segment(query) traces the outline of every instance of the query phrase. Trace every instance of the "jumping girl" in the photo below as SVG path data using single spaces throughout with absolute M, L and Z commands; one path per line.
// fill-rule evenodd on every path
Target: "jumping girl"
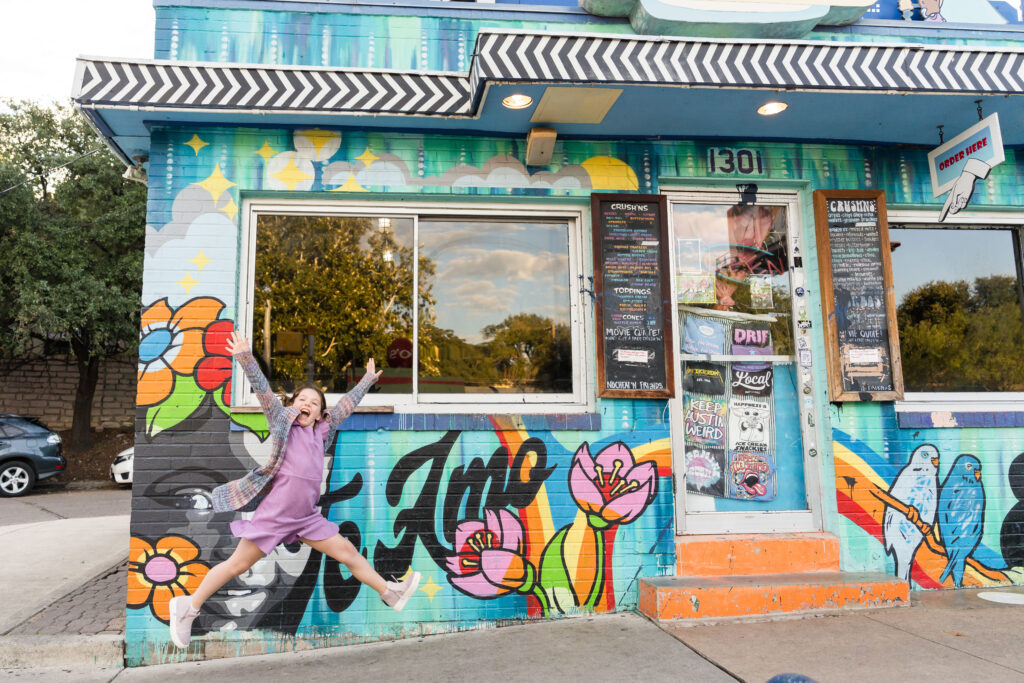
M 314 385 L 301 386 L 284 406 L 274 394 L 256 362 L 244 337 L 234 331 L 228 343 L 229 350 L 242 367 L 256 394 L 268 422 L 273 447 L 269 464 L 255 468 L 244 477 L 213 490 L 213 512 L 256 510 L 251 520 L 234 520 L 229 528 L 240 540 L 231 557 L 211 569 L 193 594 L 173 598 L 169 603 L 171 640 L 179 648 L 186 648 L 190 641 L 192 624 L 204 602 L 227 582 L 245 572 L 279 544 L 300 541 L 345 565 L 353 576 L 379 593 L 383 601 L 397 611 L 401 610 L 417 588 L 420 576 L 416 571 L 404 582 L 385 581 L 354 546 L 340 534 L 338 526 L 322 516 L 316 507 L 320 494 L 326 444 L 332 431 L 352 413 L 369 388 L 380 377 L 372 358 L 367 362 L 365 375 L 352 391 L 342 397 L 333 409 L 324 412 L 326 402 L 323 392 Z

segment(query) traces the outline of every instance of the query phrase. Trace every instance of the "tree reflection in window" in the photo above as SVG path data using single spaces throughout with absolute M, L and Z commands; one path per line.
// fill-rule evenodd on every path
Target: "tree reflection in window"
M 275 390 L 287 390 L 312 379 L 330 392 L 345 392 L 352 378 L 360 376 L 366 360 L 372 356 L 385 366 L 388 348 L 397 338 L 411 338 L 413 319 L 413 221 L 409 219 L 367 217 L 262 215 L 258 216 L 253 317 L 255 355 L 262 356 L 268 328 L 272 348 L 268 375 Z M 419 263 L 421 315 L 428 316 L 434 303 L 430 285 L 434 272 L 433 263 L 421 258 Z M 313 335 L 313 349 L 310 355 L 307 335 Z
M 908 391 L 935 392 L 993 392 L 1024 391 L 1024 367 L 1019 360 L 1024 345 L 1024 327 L 1022 323 L 1020 289 L 1012 230 L 916 229 L 894 228 L 889 231 L 893 249 L 893 277 L 897 303 L 897 314 L 904 381 Z

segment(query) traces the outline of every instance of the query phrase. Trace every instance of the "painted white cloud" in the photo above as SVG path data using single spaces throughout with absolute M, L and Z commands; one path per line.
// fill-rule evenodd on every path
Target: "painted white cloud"
M 190 299 L 205 296 L 217 298 L 228 306 L 222 315 L 234 318 L 235 286 L 238 234 L 237 225 L 224 212 L 217 210 L 208 191 L 198 186 L 190 186 L 177 195 L 172 206 L 172 220 L 158 230 L 147 225 L 142 300 L 145 306 L 166 295 L 170 307 L 178 307 Z

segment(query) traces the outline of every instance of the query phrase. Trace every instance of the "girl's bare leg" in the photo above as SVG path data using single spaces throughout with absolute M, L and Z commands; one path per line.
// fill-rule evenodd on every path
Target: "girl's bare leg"
M 191 597 L 191 604 L 194 609 L 199 609 L 206 600 L 226 583 L 249 569 L 265 555 L 252 541 L 242 538 L 232 555 L 226 560 L 218 564 L 209 571 Z
M 367 585 L 380 594 L 384 593 L 387 587 L 385 579 L 378 574 L 362 554 L 355 548 L 351 542 L 339 534 L 325 540 L 315 541 L 303 538 L 301 540 L 316 550 L 332 558 L 345 565 L 358 580 Z

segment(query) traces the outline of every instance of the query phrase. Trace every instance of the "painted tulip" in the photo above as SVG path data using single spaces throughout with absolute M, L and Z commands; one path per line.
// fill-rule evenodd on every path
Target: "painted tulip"
M 591 525 L 599 529 L 615 524 L 627 524 L 638 518 L 655 498 L 657 490 L 657 471 L 653 463 L 647 462 L 637 464 L 629 448 L 621 441 L 608 446 L 592 458 L 588 443 L 583 443 L 574 456 L 569 476 L 570 490 L 577 504 L 587 515 Z
M 520 520 L 507 510 L 485 510 L 485 520 L 464 520 L 456 527 L 455 554 L 445 558 L 449 581 L 460 591 L 474 597 L 488 599 L 515 592 L 528 593 L 533 589 L 535 572 L 534 567 L 524 558 L 524 531 Z

